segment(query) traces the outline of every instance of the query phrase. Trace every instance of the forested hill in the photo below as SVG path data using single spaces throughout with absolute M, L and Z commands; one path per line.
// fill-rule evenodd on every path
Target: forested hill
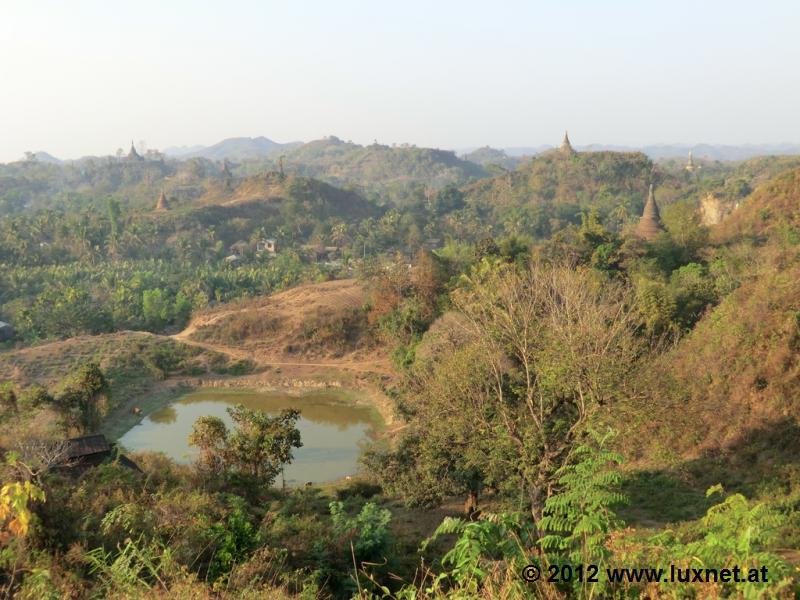
M 285 153 L 284 162 L 287 171 L 319 178 L 339 186 L 356 186 L 365 192 L 377 194 L 400 203 L 412 196 L 414 187 L 438 189 L 450 184 L 462 185 L 472 180 L 488 176 L 487 171 L 479 165 L 459 158 L 453 152 L 449 151 L 411 146 L 391 146 L 376 144 L 365 146 L 343 141 L 334 136 L 302 145 Z M 260 168 L 256 163 L 249 168 Z M 277 164 L 277 157 L 272 164 Z
M 652 411 L 645 416 L 633 412 L 624 420 L 638 432 L 628 436 L 630 450 L 640 446 L 641 457 L 693 458 L 709 472 L 710 464 L 744 474 L 744 484 L 757 479 L 771 470 L 788 468 L 800 451 L 800 404 L 796 401 L 800 394 L 800 242 L 800 169 L 794 169 L 756 188 L 723 223 L 710 229 L 712 244 L 704 249 L 705 267 L 695 262 L 673 273 L 669 285 L 675 286 L 683 279 L 683 298 L 693 294 L 699 307 L 708 304 L 701 319 L 673 348 L 654 361 L 650 370 L 649 403 Z M 654 294 L 649 301 L 652 307 L 659 303 Z M 668 302 L 659 305 L 670 310 Z
M 124 157 L 88 158 L 69 163 L 55 164 L 36 160 L 22 161 L 0 165 L 0 214 L 5 215 L 71 205 L 90 206 L 105 202 L 107 196 L 113 196 L 128 206 L 154 206 L 160 190 L 165 188 L 186 198 L 193 198 L 202 194 L 202 188 L 198 187 L 204 179 L 221 175 L 223 165 L 203 159 L 194 159 L 182 162 L 166 160 L 158 153 L 141 159 L 128 159 Z
M 525 159 L 521 157 L 511 157 L 503 150 L 493 148 L 488 146 L 485 146 L 471 151 L 463 156 L 464 159 L 490 169 L 495 169 L 499 167 L 502 170 L 508 170 L 517 168 Z
M 116 195 L 128 204 L 143 205 L 151 203 L 163 188 L 184 199 L 195 199 L 205 194 L 203 181 L 209 178 L 223 178 L 229 175 L 242 178 L 285 169 L 285 173 L 318 178 L 336 186 L 354 188 L 376 200 L 400 203 L 451 184 L 459 186 L 490 174 L 480 165 L 460 159 L 451 151 L 406 146 L 394 147 L 379 145 L 361 146 L 331 137 L 299 146 L 289 145 L 278 146 L 270 155 L 257 157 L 249 150 L 257 140 L 228 140 L 241 151 L 230 163 L 199 156 L 180 161 L 152 152 L 140 160 L 124 156 L 91 158 L 60 164 L 30 160 L 0 165 L 0 211 L 5 214 L 55 206 L 67 199 L 88 204 L 100 197 Z M 215 159 L 223 154 L 211 154 Z
M 575 221 L 582 210 L 595 209 L 603 219 L 613 215 L 619 222 L 641 213 L 649 184 L 653 181 L 653 164 L 644 154 L 606 152 L 584 153 L 566 153 L 556 150 L 536 157 L 516 170 L 465 187 L 466 203 L 490 212 L 495 222 L 505 223 L 520 232 L 526 231 L 544 237 L 563 226 L 565 222 Z

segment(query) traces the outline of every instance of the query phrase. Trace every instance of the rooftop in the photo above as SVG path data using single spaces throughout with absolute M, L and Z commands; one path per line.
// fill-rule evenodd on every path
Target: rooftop
M 66 454 L 69 459 L 73 459 L 100 453 L 109 452 L 112 448 L 103 434 L 73 438 L 66 440 L 67 447 Z

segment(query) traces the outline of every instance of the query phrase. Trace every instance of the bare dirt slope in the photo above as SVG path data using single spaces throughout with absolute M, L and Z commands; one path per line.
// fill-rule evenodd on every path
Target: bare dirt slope
M 362 307 L 366 299 L 364 289 L 356 280 L 348 279 L 300 286 L 269 296 L 226 305 L 197 315 L 185 330 L 172 337 L 185 343 L 224 353 L 238 359 L 248 359 L 261 366 L 302 367 L 330 367 L 354 371 L 391 374 L 390 362 L 384 352 L 368 339 Z

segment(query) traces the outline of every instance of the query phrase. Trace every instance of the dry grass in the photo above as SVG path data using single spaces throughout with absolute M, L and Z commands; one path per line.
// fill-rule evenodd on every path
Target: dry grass
M 299 286 L 271 296 L 232 303 L 197 315 L 186 330 L 175 337 L 205 343 L 210 347 L 223 351 L 237 350 L 251 353 L 255 359 L 264 362 L 337 359 L 357 361 L 374 357 L 374 346 L 368 336 L 366 323 L 361 310 L 366 298 L 363 287 L 355 280 L 349 279 Z

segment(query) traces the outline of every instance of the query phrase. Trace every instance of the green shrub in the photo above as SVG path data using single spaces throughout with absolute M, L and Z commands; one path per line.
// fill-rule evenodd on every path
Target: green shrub
M 373 501 L 364 505 L 356 517 L 351 517 L 346 514 L 343 503 L 339 501 L 330 502 L 329 508 L 334 532 L 343 539 L 348 549 L 351 542 L 357 561 L 378 559 L 386 549 L 390 540 L 389 524 L 391 520 L 391 512 L 380 508 Z

